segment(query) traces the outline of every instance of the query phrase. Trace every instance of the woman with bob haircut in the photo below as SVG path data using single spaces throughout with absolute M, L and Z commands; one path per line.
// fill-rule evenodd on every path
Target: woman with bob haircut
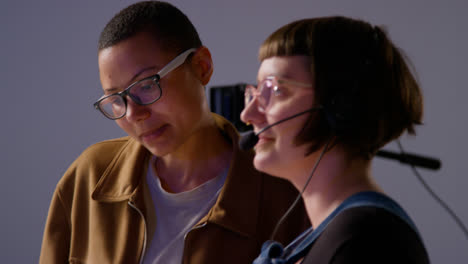
M 418 231 L 404 210 L 381 189 L 372 178 L 371 171 L 372 159 L 379 149 L 405 132 L 415 134 L 415 125 L 421 124 L 423 104 L 421 90 L 409 68 L 401 50 L 395 46 L 383 30 L 364 21 L 343 17 L 324 17 L 294 21 L 278 29 L 265 40 L 259 51 L 260 66 L 257 77 L 258 85 L 245 87 L 245 107 L 240 116 L 244 122 L 252 124 L 259 141 L 255 145 L 254 165 L 258 170 L 290 181 L 301 192 L 312 227 L 285 247 L 273 241 L 267 241 L 255 263 L 429 263 L 428 255 Z

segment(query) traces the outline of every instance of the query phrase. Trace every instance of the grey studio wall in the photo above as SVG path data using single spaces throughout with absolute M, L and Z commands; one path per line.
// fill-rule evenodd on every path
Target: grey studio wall
M 52 0 L 32 1 L 1 0 L 0 5 L 0 111 L 2 115 L 0 143 L 1 148 L 0 157 L 2 186 L 0 193 L 0 240 L 0 263 L 36 263 L 39 255 L 43 229 L 51 196 L 57 182 L 71 162 L 89 145 L 101 140 L 125 135 L 114 123 L 105 119 L 91 105 L 101 94 L 97 65 L 96 46 L 98 35 L 105 24 L 116 12 L 135 1 L 122 0 L 76 1 Z M 283 24 L 299 18 L 339 14 L 365 19 L 377 24 L 386 26 L 393 40 L 404 49 L 416 68 L 425 96 L 425 125 L 418 128 L 417 137 L 402 136 L 402 142 L 407 151 L 439 157 L 444 162 L 441 171 L 419 170 L 427 182 L 458 214 L 461 219 L 468 225 L 468 186 L 466 152 L 468 148 L 467 105 L 468 92 L 465 79 L 468 67 L 467 2 L 460 0 L 391 0 L 315 0 L 260 0 L 212 1 L 208 0 L 190 1 L 169 1 L 181 8 L 191 19 L 198 29 L 204 44 L 211 49 L 215 66 L 214 75 L 209 86 L 222 85 L 254 81 L 259 64 L 256 58 L 258 47 L 267 35 Z M 378 182 L 408 210 L 420 229 L 433 263 L 468 263 L 468 242 L 454 222 L 421 186 L 408 167 L 392 161 L 376 159 L 373 172 Z M 385 148 L 397 150 L 396 143 L 391 143 Z

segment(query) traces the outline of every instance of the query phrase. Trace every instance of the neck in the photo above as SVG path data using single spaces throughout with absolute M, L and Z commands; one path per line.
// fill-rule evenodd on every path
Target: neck
M 218 176 L 229 165 L 232 154 L 232 145 L 223 136 L 213 120 L 208 125 L 201 127 L 181 146 L 174 152 L 158 158 L 155 165 L 158 176 L 164 188 L 170 192 L 176 193 L 190 190 Z
M 381 191 L 372 179 L 370 172 L 370 160 L 366 160 L 362 158 L 352 158 L 336 146 L 325 154 L 319 164 L 302 196 L 305 204 L 308 215 L 314 227 L 317 227 L 340 203 L 353 194 L 363 191 Z M 309 166 L 309 170 L 298 177 L 294 177 L 293 183 L 298 190 L 302 190 L 312 170 L 312 166 Z M 319 155 L 313 154 L 306 158 L 309 164 L 314 164 Z

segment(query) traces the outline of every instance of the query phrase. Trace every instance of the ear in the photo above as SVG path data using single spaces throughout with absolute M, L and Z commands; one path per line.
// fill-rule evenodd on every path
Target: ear
M 195 52 L 191 60 L 191 66 L 193 71 L 202 84 L 202 85 L 206 85 L 209 81 L 211 78 L 213 71 L 213 62 L 212 60 L 210 51 L 205 46 L 199 47 L 196 52 Z

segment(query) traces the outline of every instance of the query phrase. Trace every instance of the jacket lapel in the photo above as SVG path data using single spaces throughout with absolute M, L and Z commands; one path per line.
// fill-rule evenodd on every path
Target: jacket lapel
M 253 151 L 245 152 L 239 149 L 238 144 L 239 135 L 232 125 L 225 119 L 218 115 L 214 114 L 217 125 L 232 143 L 233 149 L 233 156 L 225 184 L 216 203 L 207 215 L 198 223 L 209 222 L 215 223 L 234 232 L 236 232 L 248 237 L 252 237 L 256 234 L 259 209 L 259 205 L 261 193 L 261 182 L 263 178 L 260 172 L 255 170 L 252 163 Z
M 239 149 L 238 144 L 239 135 L 231 123 L 217 114 L 213 114 L 217 125 L 228 140 L 232 142 L 233 156 L 225 184 L 216 203 L 206 216 L 201 219 L 198 224 L 209 222 L 217 224 L 232 231 L 248 237 L 254 237 L 258 224 L 262 181 L 264 176 L 253 167 L 252 160 L 254 154 L 251 150 L 246 152 Z M 97 184 L 92 195 L 92 199 L 103 202 L 119 202 L 134 199 L 137 204 L 141 204 L 140 196 L 147 169 L 148 160 L 152 156 L 144 147 L 133 139 L 129 138 L 127 143 L 121 148 L 115 157 L 110 163 Z
M 140 144 L 133 139 L 129 138 L 127 143 L 121 148 L 115 157 L 110 163 L 97 184 L 92 194 L 92 198 L 98 201 L 107 202 L 117 202 L 127 200 L 134 196 L 139 188 L 137 188 L 145 178 L 144 176 L 147 169 L 147 162 L 151 154 Z

